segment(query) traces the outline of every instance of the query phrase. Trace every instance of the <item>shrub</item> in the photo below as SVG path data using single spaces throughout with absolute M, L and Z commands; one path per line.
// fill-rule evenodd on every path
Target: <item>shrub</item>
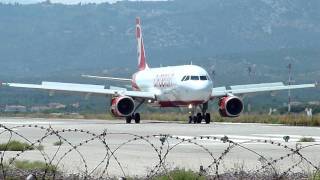
M 22 151 L 38 149 L 38 150 L 42 150 L 45 148 L 41 145 L 37 146 L 32 146 L 27 143 L 24 143 L 14 140 L 7 143 L 4 143 L 0 144 L 0 151 Z
M 299 142 L 315 142 L 315 139 L 311 137 L 303 137 L 299 139 Z
M 52 144 L 55 146 L 61 146 L 63 143 L 64 142 L 60 140 L 55 142 Z
M 12 163 L 17 169 L 24 170 L 32 170 L 36 169 L 44 171 L 47 170 L 49 172 L 55 172 L 57 171 L 57 167 L 53 165 L 46 165 L 46 163 L 39 161 L 33 161 L 31 162 L 27 160 L 17 160 Z
M 315 172 L 310 178 L 310 179 L 315 180 L 320 180 L 320 172 Z

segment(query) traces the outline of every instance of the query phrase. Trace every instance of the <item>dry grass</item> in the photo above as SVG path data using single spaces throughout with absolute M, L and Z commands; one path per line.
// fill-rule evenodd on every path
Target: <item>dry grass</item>
M 186 180 L 204 180 L 207 178 L 199 175 L 199 173 L 194 172 L 190 170 L 180 169 L 175 169 L 166 174 L 158 176 L 153 178 L 153 180 Z
M 239 117 L 235 118 L 226 118 L 222 117 L 217 113 L 212 113 L 212 121 L 217 122 L 245 123 L 260 123 L 277 124 L 281 124 L 295 126 L 320 126 L 320 114 L 316 115 L 311 118 L 303 114 L 279 115 L 255 114 L 254 113 L 250 114 L 243 114 Z M 88 114 L 56 114 L 34 113 L 27 113 L 25 114 L 5 114 L 5 116 L 15 116 L 35 118 L 50 118 L 73 119 L 94 119 L 109 120 L 122 119 L 113 117 L 110 113 Z M 165 113 L 142 113 L 142 118 L 149 120 L 172 121 L 177 121 L 188 122 L 188 118 L 189 114 L 187 113 L 167 112 Z
M 243 115 L 237 118 L 236 118 L 231 122 L 251 123 L 263 123 L 278 124 L 282 124 L 296 126 L 319 126 L 320 124 L 320 115 L 315 116 L 311 118 L 304 115 L 298 114 L 295 114 L 291 115 L 271 115 L 273 116 L 265 115 Z M 223 121 L 228 121 L 232 120 L 232 119 L 227 119 L 223 118 Z
M 212 114 L 212 120 L 215 122 L 221 122 L 242 123 L 259 123 L 278 124 L 282 124 L 296 126 L 320 126 L 320 115 L 313 116 L 312 118 L 300 114 L 284 115 L 270 115 L 272 116 L 261 114 L 253 114 L 247 115 L 249 114 L 243 114 L 239 117 L 235 118 L 225 118 L 220 116 L 219 114 L 215 113 L 216 114 Z M 145 119 L 156 120 L 179 121 L 187 121 L 188 119 L 188 115 L 186 114 L 174 113 L 153 113 L 151 114 L 143 114 L 143 118 Z

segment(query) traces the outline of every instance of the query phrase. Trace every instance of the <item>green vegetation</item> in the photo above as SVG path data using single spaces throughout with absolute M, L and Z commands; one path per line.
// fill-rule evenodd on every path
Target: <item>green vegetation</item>
M 55 146 L 61 146 L 63 143 L 64 142 L 60 140 L 55 142 L 52 144 Z
M 320 172 L 316 172 L 308 179 L 313 180 L 320 180 Z
M 32 150 L 39 149 L 37 150 L 42 150 L 45 148 L 41 145 L 37 146 L 32 146 L 27 143 L 24 143 L 14 140 L 7 143 L 4 143 L 0 144 L 0 151 L 21 151 Z
M 12 162 L 13 166 L 18 169 L 23 170 L 33 170 L 35 169 L 44 171 L 47 170 L 49 172 L 56 172 L 58 170 L 56 166 L 52 165 L 46 165 L 46 163 L 40 161 L 36 161 L 20 160 L 14 160 L 16 161 Z
M 299 142 L 315 142 L 315 139 L 311 137 L 303 137 L 299 139 Z
M 206 178 L 205 176 L 201 176 L 197 173 L 194 172 L 190 170 L 180 169 L 176 169 L 172 171 L 171 171 L 168 173 L 167 174 L 155 177 L 154 180 L 187 180 L 205 180 Z

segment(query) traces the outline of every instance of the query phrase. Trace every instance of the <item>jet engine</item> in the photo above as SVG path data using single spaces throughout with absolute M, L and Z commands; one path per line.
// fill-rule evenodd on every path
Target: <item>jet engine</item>
M 226 96 L 228 97 L 224 97 L 219 100 L 219 112 L 222 117 L 238 117 L 241 113 L 243 110 L 244 106 L 242 101 L 239 97 L 233 96 Z
M 116 117 L 123 117 L 130 116 L 133 112 L 135 108 L 135 104 L 133 99 L 131 97 L 125 96 L 118 96 L 120 97 L 116 97 L 112 98 L 111 103 L 111 105 L 110 110 L 112 114 Z

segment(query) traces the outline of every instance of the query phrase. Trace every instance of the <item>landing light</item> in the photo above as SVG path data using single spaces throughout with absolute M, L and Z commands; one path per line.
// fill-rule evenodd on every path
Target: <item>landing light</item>
M 151 103 L 152 101 L 153 100 L 148 100 L 148 103 Z
M 192 109 L 192 104 L 189 104 L 188 108 L 191 109 Z

